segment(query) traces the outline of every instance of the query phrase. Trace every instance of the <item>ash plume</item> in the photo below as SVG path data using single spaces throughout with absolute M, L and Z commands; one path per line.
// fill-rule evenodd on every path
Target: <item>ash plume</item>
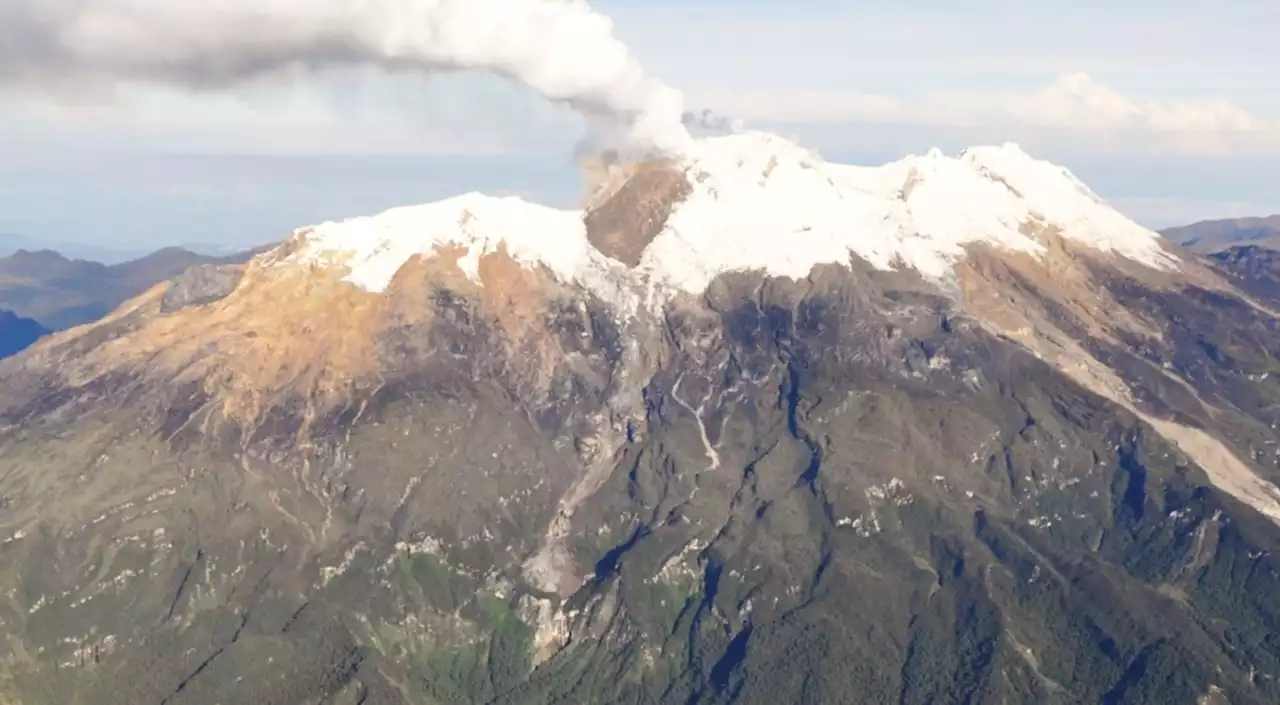
M 677 152 L 692 139 L 684 123 L 682 94 L 648 75 L 627 46 L 614 36 L 612 20 L 592 10 L 584 0 L 6 0 L 0 4 L 0 86 L 80 89 L 122 83 L 154 83 L 190 90 L 225 89 L 270 75 L 314 72 L 345 66 L 370 66 L 397 72 L 429 72 L 472 69 L 489 71 L 527 85 L 551 101 L 565 103 L 585 117 L 599 143 L 628 151 Z
M 683 114 L 682 121 L 686 127 L 692 130 L 699 130 L 715 134 L 734 133 L 742 132 L 745 128 L 745 123 L 740 119 L 721 115 L 710 109 L 705 109 L 700 112 L 687 112 Z

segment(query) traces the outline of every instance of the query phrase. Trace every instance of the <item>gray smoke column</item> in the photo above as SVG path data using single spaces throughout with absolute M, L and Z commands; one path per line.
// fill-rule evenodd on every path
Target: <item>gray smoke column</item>
M 740 133 L 746 129 L 745 123 L 740 119 L 721 115 L 710 109 L 705 109 L 698 113 L 690 111 L 685 113 L 682 117 L 682 121 L 687 128 L 696 128 L 713 133 Z
M 649 76 L 625 44 L 615 37 L 612 21 L 580 0 L 0 0 L 0 83 L 43 86 L 139 82 L 167 84 L 193 90 L 226 88 L 268 75 L 346 66 L 375 66 L 391 71 L 487 70 L 525 84 L 552 101 L 566 103 L 586 117 L 599 139 L 607 144 L 637 151 L 678 152 L 692 140 L 683 122 L 683 95 Z

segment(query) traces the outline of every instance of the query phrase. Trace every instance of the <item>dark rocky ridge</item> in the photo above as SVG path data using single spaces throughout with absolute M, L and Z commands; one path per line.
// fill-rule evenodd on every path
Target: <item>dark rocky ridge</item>
M 1280 304 L 1280 254 L 1277 250 L 1254 246 L 1229 248 L 1212 256 L 1219 264 L 1220 269 L 1241 289 L 1271 304 Z
M 25 349 L 50 332 L 36 321 L 19 317 L 11 311 L 0 309 L 0 359 L 13 355 Z
M 0 700 L 27 703 L 462 703 L 1191 702 L 1218 689 L 1233 704 L 1280 700 L 1279 526 L 1214 487 L 1203 469 L 1134 415 L 985 328 L 954 301 L 911 275 L 878 273 L 857 263 L 819 268 L 801 282 L 741 274 L 720 278 L 703 297 L 678 298 L 657 316 L 619 324 L 604 305 L 563 286 L 493 277 L 483 291 L 430 269 L 400 278 L 373 334 L 378 374 L 354 378 L 344 402 L 319 415 L 306 397 L 289 397 L 247 430 L 222 414 L 204 379 L 186 385 L 138 366 L 70 384 L 51 370 L 193 310 L 156 301 L 0 368 L 0 596 L 8 653 Z M 1232 294 L 1158 290 L 1109 270 L 1095 275 L 1124 307 L 1165 332 L 1160 342 L 1092 340 L 1075 314 L 1056 308 L 1060 324 L 1133 381 L 1152 411 L 1210 431 L 1237 448 L 1266 448 L 1278 386 L 1263 370 L 1280 347 L 1274 321 Z M 577 583 L 558 596 L 527 569 L 557 536 Z M 178 299 L 226 305 L 225 285 Z M 1194 395 L 1147 371 L 1168 362 Z M 1047 296 L 1039 282 L 1026 281 L 1028 296 Z

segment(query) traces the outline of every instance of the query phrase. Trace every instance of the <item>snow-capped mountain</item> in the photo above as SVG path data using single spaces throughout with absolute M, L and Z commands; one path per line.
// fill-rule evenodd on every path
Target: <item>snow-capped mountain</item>
M 954 159 L 935 151 L 875 168 L 828 164 L 814 153 L 770 133 L 745 133 L 699 141 L 689 152 L 660 166 L 687 187 L 668 191 L 663 225 L 642 248 L 643 258 L 633 271 L 594 248 L 583 212 L 557 210 L 510 198 L 494 198 L 475 193 L 439 202 L 302 230 L 303 245 L 293 259 L 306 263 L 339 262 L 351 270 L 346 279 L 369 291 L 384 291 L 397 271 L 414 255 L 426 255 L 445 247 L 462 247 L 468 252 L 458 264 L 475 280 L 478 257 L 501 248 L 522 264 L 545 266 L 563 281 L 580 284 L 611 301 L 619 296 L 619 287 L 659 294 L 658 301 L 675 292 L 699 294 L 720 274 L 752 270 L 780 277 L 803 278 L 819 263 L 845 264 L 855 256 L 882 270 L 913 269 L 932 279 L 948 279 L 969 245 L 987 245 L 1039 257 L 1047 252 L 1043 234 L 1049 232 L 1104 253 L 1112 253 L 1159 270 L 1177 269 L 1177 259 L 1166 250 L 1161 237 L 1111 209 L 1067 170 L 1032 158 L 1015 145 L 970 149 Z
M 749 133 L 698 141 L 680 156 L 598 169 L 583 209 L 568 211 L 476 194 L 303 229 L 247 263 L 198 267 L 126 303 L 102 321 L 56 334 L 0 364 L 0 635 L 0 703 L 642 703 L 1269 703 L 1280 702 L 1280 650 L 1274 639 L 1280 581 L 1280 297 L 1280 258 L 1252 249 L 1207 261 L 1180 250 L 1115 212 L 1067 171 L 1006 145 L 864 167 L 836 165 L 774 135 Z

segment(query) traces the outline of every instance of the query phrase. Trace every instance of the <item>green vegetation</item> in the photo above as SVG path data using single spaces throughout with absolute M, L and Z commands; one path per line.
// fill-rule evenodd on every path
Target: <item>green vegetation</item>
M 413 682 L 420 692 L 441 703 L 459 705 L 483 702 L 492 696 L 491 683 L 486 665 L 487 644 L 483 643 L 456 649 L 441 649 L 430 654 L 414 668 Z
M 534 630 L 516 618 L 514 614 L 508 613 L 502 617 L 490 639 L 488 657 L 488 668 L 493 690 L 496 694 L 506 693 L 516 687 L 530 672 L 532 665 Z
M 415 689 L 441 703 L 484 703 L 514 689 L 528 677 L 532 667 L 534 630 L 520 621 L 508 603 L 491 596 L 481 596 L 477 600 L 481 626 L 489 632 L 487 639 L 463 647 L 439 649 L 416 659 L 411 676 Z
M 399 558 L 403 570 L 421 589 L 428 606 L 441 611 L 455 611 L 474 596 L 475 581 L 463 575 L 436 556 L 424 553 Z

